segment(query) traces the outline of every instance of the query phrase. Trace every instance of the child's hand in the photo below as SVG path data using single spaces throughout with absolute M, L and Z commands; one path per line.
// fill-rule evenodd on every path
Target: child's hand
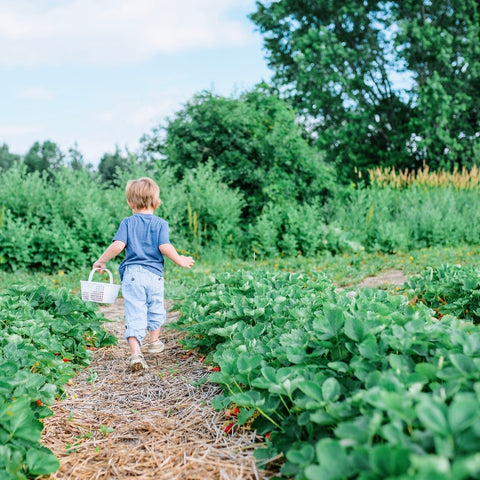
M 106 267 L 106 263 L 104 262 L 100 262 L 98 261 L 94 263 L 93 268 L 93 269 L 98 270 L 102 274 Z
M 191 268 L 195 262 L 193 258 L 191 256 L 187 257 L 182 255 L 180 255 L 178 265 L 184 268 Z

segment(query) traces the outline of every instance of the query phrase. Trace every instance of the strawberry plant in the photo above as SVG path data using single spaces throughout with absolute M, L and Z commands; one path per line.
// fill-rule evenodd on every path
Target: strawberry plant
M 52 290 L 43 286 L 15 286 L 1 292 L 0 297 L 0 468 L 3 478 L 20 480 L 49 474 L 57 470 L 60 464 L 52 452 L 39 444 L 43 427 L 41 419 L 53 414 L 48 407 L 62 394 L 63 386 L 80 369 L 88 365 L 91 357 L 90 346 L 98 347 L 115 343 L 116 338 L 106 333 L 102 326 L 104 318 L 97 314 L 93 307 L 62 289 Z
M 409 296 L 415 301 L 421 301 L 435 310 L 436 316 L 440 318 L 447 313 L 476 323 L 480 323 L 480 270 L 474 266 L 443 265 L 435 268 L 431 267 L 426 269 L 417 276 L 410 279 L 407 286 Z
M 260 435 L 269 435 L 264 448 L 256 450 L 259 460 L 266 461 L 281 454 L 284 460 L 280 473 L 300 480 L 357 478 L 370 480 L 385 478 L 442 478 L 454 480 L 480 478 L 480 399 L 478 387 L 480 380 L 480 333 L 475 325 L 447 313 L 439 323 L 430 307 L 405 295 L 393 295 L 381 290 L 362 290 L 353 299 L 342 292 L 337 293 L 325 277 L 308 278 L 301 275 L 255 271 L 222 276 L 199 288 L 179 307 L 183 315 L 174 327 L 185 331 L 185 346 L 199 348 L 220 369 L 210 374 L 210 380 L 222 386 L 224 392 L 213 400 L 216 409 L 238 409 L 237 424 L 250 424 Z

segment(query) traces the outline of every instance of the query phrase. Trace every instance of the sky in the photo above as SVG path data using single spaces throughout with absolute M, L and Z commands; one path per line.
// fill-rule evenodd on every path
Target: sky
M 84 156 L 86 162 L 97 166 L 103 153 L 113 153 L 117 147 L 123 152 L 135 152 L 139 148 L 141 135 L 150 133 L 153 127 L 163 125 L 197 93 L 207 90 L 223 96 L 235 96 L 272 76 L 265 59 L 261 36 L 247 16 L 255 11 L 255 0 L 0 0 L 0 146 L 5 143 L 11 152 L 24 155 L 35 142 L 54 141 L 65 154 L 70 147 L 76 147 Z

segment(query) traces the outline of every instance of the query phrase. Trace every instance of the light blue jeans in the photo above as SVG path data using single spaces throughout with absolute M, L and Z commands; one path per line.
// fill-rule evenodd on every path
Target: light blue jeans
M 139 265 L 134 265 L 126 267 L 123 277 L 122 286 L 122 295 L 124 299 L 125 318 L 126 324 L 125 338 L 134 337 L 139 341 L 140 347 L 146 334 L 146 330 L 151 331 L 157 330 L 166 320 L 166 313 L 164 303 L 164 278 L 153 273 Z

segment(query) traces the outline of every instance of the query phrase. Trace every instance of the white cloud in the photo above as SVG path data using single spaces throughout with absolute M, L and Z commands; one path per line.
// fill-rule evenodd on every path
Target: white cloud
M 13 124 L 0 124 L 0 137 L 5 136 L 12 136 L 12 137 L 28 135 L 40 133 L 43 129 L 39 126 L 35 125 Z
M 128 103 L 120 104 L 110 109 L 106 109 L 99 111 L 91 116 L 95 119 L 105 128 L 112 126 L 117 129 L 122 127 L 126 130 L 133 130 L 141 132 L 145 132 L 154 126 L 165 120 L 167 116 L 171 115 L 180 108 L 179 103 L 184 98 L 172 89 L 162 91 L 162 98 L 152 99 L 147 103 Z M 167 92 L 171 92 L 170 96 Z
M 138 62 L 159 54 L 172 54 L 204 48 L 243 45 L 249 41 L 252 34 L 243 22 L 228 19 L 230 9 L 252 4 L 251 0 L 68 0 L 61 1 L 42 0 L 2 0 L 0 7 L 0 66 L 22 66 L 56 65 L 73 63 L 87 65 L 114 65 Z
M 17 95 L 18 98 L 33 100 L 38 100 L 47 101 L 53 99 L 53 95 L 50 90 L 40 86 L 31 86 L 23 89 L 18 92 Z
M 150 97 L 149 102 L 136 102 L 120 103 L 111 108 L 99 110 L 90 114 L 88 119 L 84 118 L 79 121 L 94 127 L 93 130 L 84 131 L 79 127 L 70 132 L 52 140 L 57 141 L 63 151 L 67 151 L 68 147 L 77 142 L 81 151 L 84 155 L 87 162 L 97 165 L 104 153 L 113 153 L 116 147 L 122 149 L 127 148 L 134 153 L 140 146 L 140 139 L 142 135 L 149 132 L 164 121 L 165 117 L 172 115 L 179 108 L 179 104 L 185 94 L 181 94 L 176 88 L 169 88 L 156 97 Z

